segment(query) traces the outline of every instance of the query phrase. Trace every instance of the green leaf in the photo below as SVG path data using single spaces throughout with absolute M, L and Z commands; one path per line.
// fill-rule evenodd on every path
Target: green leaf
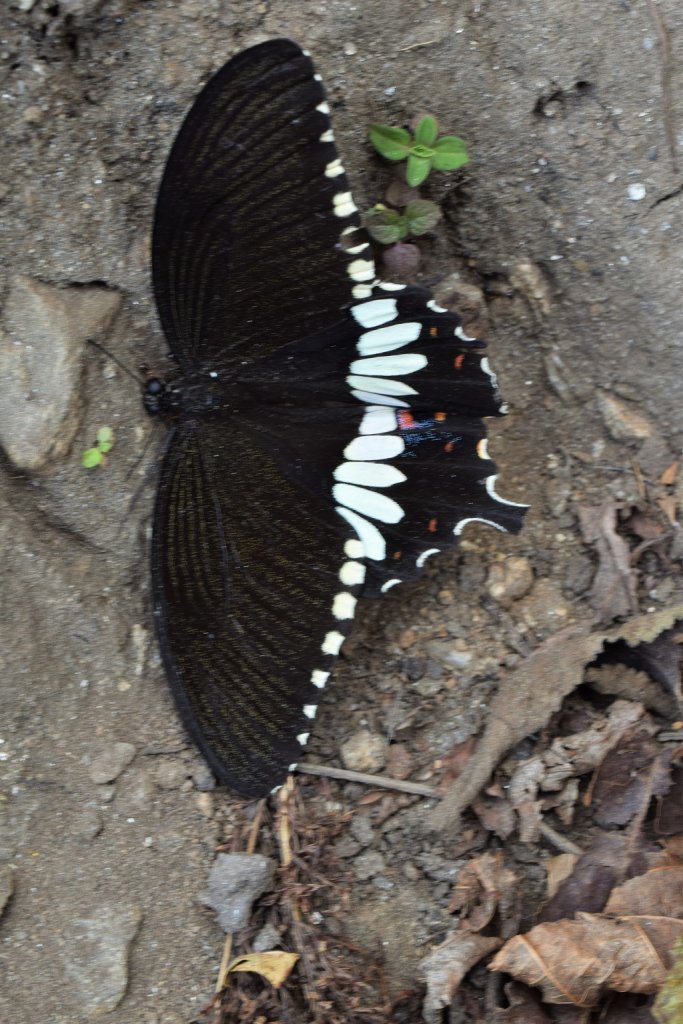
M 97 432 L 96 439 L 97 437 L 98 446 L 109 442 L 110 448 L 113 443 L 113 430 L 107 426 L 102 426 Z
M 442 212 L 436 203 L 428 200 L 418 199 L 408 204 L 405 211 L 405 218 L 407 222 L 408 234 L 415 236 L 422 235 L 434 228 L 442 216 Z
M 98 447 L 94 447 L 84 451 L 81 458 L 81 463 L 84 468 L 93 468 L 101 464 L 103 460 L 102 453 Z
M 426 180 L 429 174 L 431 166 L 431 160 L 411 153 L 408 158 L 406 172 L 406 181 L 409 186 L 416 187 Z
M 102 441 L 98 443 L 98 448 L 101 453 L 105 454 L 111 451 L 113 446 L 113 442 L 107 441 Z
M 432 115 L 426 114 L 420 120 L 417 125 L 415 132 L 415 143 L 432 147 L 438 135 L 438 123 L 436 118 Z
M 396 211 L 389 209 L 381 204 L 377 204 L 374 208 L 367 212 L 364 218 L 366 228 L 373 239 L 383 245 L 389 245 L 404 237 L 407 229 L 404 217 Z
M 452 136 L 445 136 L 437 140 L 434 146 L 434 153 L 432 157 L 432 165 L 436 170 L 443 171 L 453 170 L 469 162 L 469 157 L 467 152 L 466 145 L 462 139 Z
M 369 137 L 376 150 L 385 158 L 394 161 L 399 161 L 407 157 L 412 142 L 410 133 L 405 129 L 381 125 L 371 125 L 369 131 Z

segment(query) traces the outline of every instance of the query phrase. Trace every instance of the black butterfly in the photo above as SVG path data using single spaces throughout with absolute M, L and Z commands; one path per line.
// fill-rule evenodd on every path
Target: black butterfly
M 519 530 L 524 507 L 497 498 L 481 417 L 502 412 L 493 375 L 481 353 L 483 343 L 464 334 L 457 316 L 438 307 L 425 289 L 379 282 L 334 142 L 324 90 L 308 55 L 289 40 L 273 40 L 240 53 L 216 74 L 196 99 L 173 145 L 161 184 L 153 231 L 153 279 L 160 320 L 179 371 L 169 383 L 150 382 L 145 405 L 172 418 L 157 494 L 152 549 L 152 586 L 157 632 L 164 663 L 183 723 L 220 780 L 247 797 L 261 796 L 283 781 L 305 746 L 320 697 L 361 596 L 375 596 L 418 574 L 429 556 L 454 544 L 466 523 L 480 520 L 502 530 Z

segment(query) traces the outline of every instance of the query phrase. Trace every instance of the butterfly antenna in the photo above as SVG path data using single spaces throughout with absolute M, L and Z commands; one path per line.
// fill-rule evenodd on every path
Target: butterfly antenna
M 144 380 L 140 377 L 139 377 L 114 354 L 98 342 L 92 339 L 88 339 L 88 342 L 94 347 L 100 351 L 115 363 L 121 369 L 141 386 L 144 386 Z

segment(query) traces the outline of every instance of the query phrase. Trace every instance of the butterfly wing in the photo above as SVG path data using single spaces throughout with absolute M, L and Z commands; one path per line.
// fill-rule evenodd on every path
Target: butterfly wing
M 160 186 L 153 229 L 153 280 L 159 315 L 172 352 L 185 372 L 202 367 L 225 369 L 266 355 L 339 319 L 339 309 L 352 299 L 351 288 L 375 277 L 371 262 L 364 261 L 353 233 L 359 222 L 333 140 L 324 90 L 310 60 L 296 44 L 282 39 L 261 44 L 234 57 L 207 83 L 188 114 L 173 145 Z M 339 237 L 347 240 L 354 252 L 343 249 Z

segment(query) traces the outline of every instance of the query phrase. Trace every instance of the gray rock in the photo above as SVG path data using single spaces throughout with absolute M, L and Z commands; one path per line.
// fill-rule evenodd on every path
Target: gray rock
M 253 902 L 272 886 L 275 869 L 275 861 L 260 854 L 219 854 L 213 864 L 208 878 L 208 892 L 202 901 L 216 911 L 220 925 L 225 932 L 237 932 L 248 924 Z
M 84 1016 L 91 1020 L 96 1019 L 112 1011 L 121 1002 L 128 985 L 128 963 L 130 947 L 143 917 L 139 907 L 126 908 L 106 906 L 91 916 L 76 918 L 65 926 L 65 955 L 64 972 Z
M 372 827 L 366 815 L 355 815 L 350 825 L 350 832 L 360 845 L 364 847 L 370 845 L 373 841 L 374 835 Z
M 253 940 L 253 952 L 262 952 L 269 951 L 281 945 L 281 936 L 277 929 L 271 924 L 267 923 L 262 927 Z
M 93 759 L 89 768 L 89 774 L 92 781 L 97 784 L 104 784 L 112 782 L 119 776 L 132 761 L 135 756 L 136 749 L 132 744 L 124 742 L 118 742 L 109 746 Z
M 102 287 L 57 288 L 24 276 L 16 276 L 11 284 L 4 312 L 5 331 L 0 330 L 0 375 L 3 385 L 0 395 L 0 443 L 13 463 L 21 469 L 32 471 L 45 467 L 47 463 L 68 453 L 80 424 L 78 412 L 82 357 L 86 340 L 95 337 L 107 328 L 120 304 L 120 294 Z
M 367 729 L 360 729 L 341 745 L 341 757 L 345 767 L 350 770 L 369 773 L 380 771 L 385 766 L 389 743 L 384 737 Z
M 376 851 L 367 851 L 355 859 L 353 866 L 356 877 L 361 881 L 366 880 L 384 871 L 386 866 L 384 859 L 381 854 Z

